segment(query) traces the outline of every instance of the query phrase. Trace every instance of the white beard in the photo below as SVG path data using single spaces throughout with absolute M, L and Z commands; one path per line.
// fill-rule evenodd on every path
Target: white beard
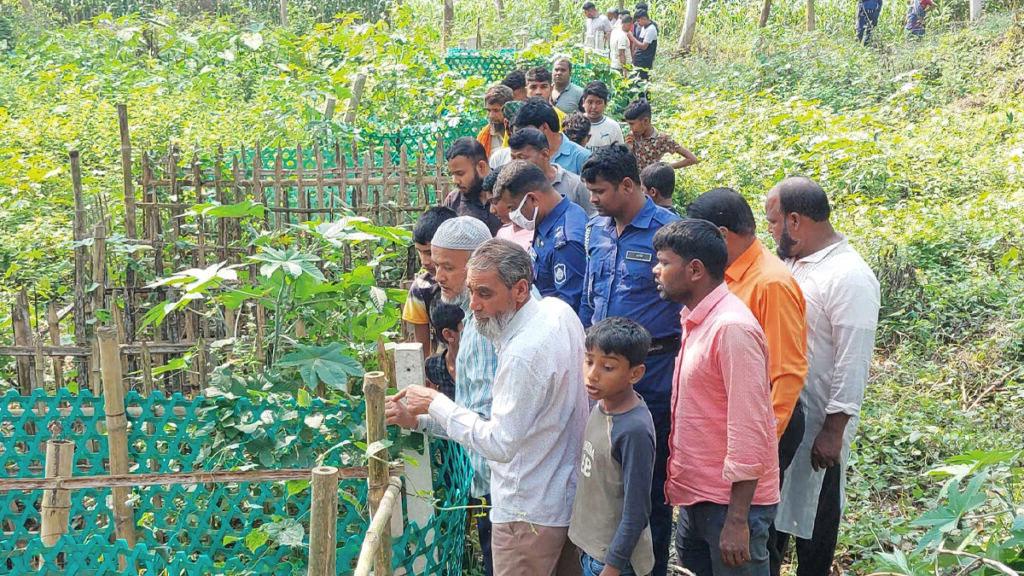
M 476 317 L 476 328 L 478 333 L 493 343 L 496 343 L 511 322 L 517 311 L 511 310 L 500 314 L 493 318 L 481 319 Z
M 442 303 L 458 306 L 464 310 L 468 309 L 469 297 L 469 289 L 464 287 L 462 291 L 456 297 L 449 299 L 444 296 L 442 291 L 440 295 Z

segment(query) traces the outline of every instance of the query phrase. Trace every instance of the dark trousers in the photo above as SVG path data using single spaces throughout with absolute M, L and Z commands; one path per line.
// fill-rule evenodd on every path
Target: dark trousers
M 874 28 L 878 26 L 878 21 L 882 7 L 882 0 L 862 0 L 858 5 L 857 32 L 857 37 L 858 41 L 867 44 L 870 40 L 871 34 Z
M 652 481 L 651 496 L 652 507 L 650 518 L 650 524 L 655 562 L 652 576 L 666 576 L 669 556 L 669 550 L 672 540 L 672 530 L 673 508 L 666 502 L 665 491 L 666 473 L 668 457 L 668 446 L 671 421 L 670 412 L 667 407 L 663 410 L 651 411 L 656 435 L 656 455 Z
M 472 507 L 485 506 L 484 508 L 472 508 L 470 509 L 474 519 L 476 526 L 483 559 L 483 568 L 485 576 L 492 576 L 493 572 L 493 565 L 491 549 L 491 534 L 492 530 L 489 516 L 490 496 L 489 494 L 479 498 L 471 498 L 468 504 Z
M 805 419 L 802 404 L 798 399 L 788 424 L 779 442 L 780 482 L 780 489 L 785 480 L 785 471 L 792 462 L 796 452 L 803 439 L 805 427 Z M 769 530 L 768 546 L 772 576 L 779 576 L 783 559 L 778 544 L 778 539 L 781 534 L 776 531 L 774 521 Z
M 840 495 L 841 466 L 833 466 L 826 470 L 820 493 L 813 532 L 810 540 L 795 537 L 797 564 L 796 576 L 829 576 L 835 553 L 841 516 Z M 779 533 L 776 546 L 780 558 L 784 556 L 790 539 L 789 534 Z
M 683 567 L 699 576 L 769 576 L 769 557 L 767 548 L 768 530 L 776 514 L 777 506 L 751 505 L 748 519 L 750 561 L 738 567 L 728 567 L 723 562 L 719 545 L 721 535 L 728 509 L 727 505 L 703 502 L 681 507 L 675 540 L 679 559 Z

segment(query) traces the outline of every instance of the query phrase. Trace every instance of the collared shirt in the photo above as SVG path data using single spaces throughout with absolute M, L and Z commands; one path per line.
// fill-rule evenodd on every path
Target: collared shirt
M 519 245 L 525 250 L 529 251 L 534 237 L 534 231 L 522 228 L 518 228 L 511 223 L 502 226 L 496 234 L 495 238 L 505 239 L 513 242 Z
M 726 270 L 725 279 L 730 291 L 746 304 L 764 331 L 768 348 L 769 370 L 773 410 L 778 424 L 777 436 L 781 437 L 787 426 L 803 386 L 807 371 L 807 334 L 804 298 L 798 284 L 784 263 L 756 239 Z
M 594 216 L 597 212 L 590 199 L 590 192 L 579 176 L 556 164 L 552 164 L 556 171 L 555 175 L 551 182 L 552 187 L 563 196 L 567 198 L 582 208 L 586 214 L 588 218 Z
M 489 206 L 481 202 L 479 195 L 472 197 L 467 197 L 457 189 L 450 192 L 445 199 L 444 206 L 448 207 L 461 216 L 471 216 L 485 223 L 493 236 L 501 226 L 501 221 L 497 216 L 490 212 Z
M 652 129 L 651 135 L 647 137 L 640 137 L 633 133 L 633 142 L 628 146 L 637 159 L 638 168 L 642 170 L 651 164 L 660 161 L 665 154 L 673 154 L 683 155 L 683 147 L 670 136 L 664 133 Z
M 559 298 L 571 306 L 575 311 L 579 311 L 584 279 L 586 271 L 586 257 L 583 244 L 587 218 L 586 212 L 567 198 L 563 198 L 537 225 L 532 244 L 529 250 L 534 265 L 535 285 L 543 296 L 553 296 Z
M 614 143 L 624 143 L 624 139 L 622 130 L 618 123 L 605 115 L 599 122 L 591 122 L 590 137 L 587 143 L 587 148 L 592 150 L 596 148 L 610 145 Z
M 561 144 L 559 148 L 551 159 L 551 162 L 564 168 L 575 175 L 579 175 L 583 165 L 590 156 L 592 151 L 580 146 L 563 135 L 561 135 Z
M 678 320 L 680 305 L 661 298 L 654 279 L 653 269 L 657 261 L 652 239 L 660 228 L 680 218 L 655 204 L 648 197 L 643 207 L 619 236 L 614 218 L 599 216 L 592 218 L 588 224 L 585 239 L 587 254 L 587 270 L 580 310 L 580 318 L 587 327 L 607 317 L 620 316 L 633 319 L 646 328 L 654 339 L 678 336 L 681 330 Z M 645 363 L 647 371 L 635 388 L 643 397 L 653 414 L 668 412 L 671 392 L 672 354 L 650 355 Z
M 805 430 L 803 439 L 788 470 L 776 521 L 778 530 L 806 539 L 812 536 L 818 501 L 825 470 L 816 471 L 811 467 L 810 454 L 813 443 L 822 428 L 827 414 L 844 413 L 851 416 L 844 432 L 840 466 L 841 476 L 841 502 L 845 503 L 845 471 L 852 441 L 856 433 L 872 355 L 880 305 L 880 288 L 875 275 L 853 247 L 844 239 L 813 254 L 786 262 L 803 291 L 806 302 L 808 338 L 808 376 L 801 396 L 805 415 Z
M 702 300 L 692 311 L 685 309 L 681 315 L 683 326 L 682 342 L 673 379 L 672 424 L 665 491 L 668 502 L 673 505 L 690 505 L 705 501 L 728 506 L 733 482 L 757 480 L 752 505 L 770 505 L 779 502 L 779 470 L 775 420 L 771 407 L 768 374 L 767 348 L 762 330 L 750 310 L 722 283 Z
M 554 95 L 558 88 L 553 88 L 552 95 L 554 99 L 553 106 L 567 114 L 571 114 L 579 110 L 580 101 L 583 96 L 583 88 L 571 82 L 564 90 Z
M 432 418 L 443 425 L 449 437 L 490 460 L 492 508 L 490 514 L 492 523 L 526 522 L 551 527 L 565 527 L 569 525 L 577 477 L 577 466 L 590 405 L 583 385 L 584 330 L 575 313 L 560 299 L 546 298 L 539 301 L 530 299 L 515 315 L 496 343 L 498 367 L 494 382 L 494 398 L 489 419 L 440 395 L 431 402 L 429 411 Z
M 403 307 L 402 320 L 412 324 L 421 325 L 429 324 L 429 317 L 431 306 L 440 291 L 440 287 L 428 271 L 422 270 L 414 279 Z
M 490 418 L 492 406 L 492 387 L 497 369 L 498 361 L 493 344 L 477 332 L 475 319 L 467 304 L 463 308 L 466 313 L 463 330 L 460 337 L 460 346 L 456 361 L 456 378 L 454 402 L 482 418 Z M 472 497 L 481 497 L 490 493 L 490 471 L 487 459 L 474 450 L 468 450 L 468 456 L 474 470 L 471 492 Z M 418 416 L 419 430 L 438 437 L 448 437 L 444 427 L 428 415 Z

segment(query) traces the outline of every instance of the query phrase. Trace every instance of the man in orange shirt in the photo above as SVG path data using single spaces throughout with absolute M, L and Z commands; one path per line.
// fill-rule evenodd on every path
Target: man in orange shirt
M 699 196 L 688 207 L 688 217 L 707 220 L 718 226 L 726 241 L 728 256 L 725 278 L 729 290 L 748 306 L 765 333 L 768 352 L 772 407 L 775 415 L 779 440 L 780 484 L 784 481 L 785 470 L 792 461 L 804 435 L 804 415 L 799 399 L 807 373 L 807 333 L 805 300 L 797 282 L 784 263 L 765 247 L 755 235 L 755 222 L 750 205 L 738 192 L 729 188 L 716 188 Z M 773 524 L 769 537 L 772 575 L 778 575 L 781 567 L 781 558 L 774 545 L 776 534 Z

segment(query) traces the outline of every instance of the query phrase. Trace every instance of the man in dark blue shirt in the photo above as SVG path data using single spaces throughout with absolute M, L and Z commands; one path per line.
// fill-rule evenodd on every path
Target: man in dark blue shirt
M 580 316 L 586 328 L 607 317 L 620 316 L 630 318 L 645 327 L 652 336 L 652 346 L 645 362 L 646 373 L 634 388 L 642 395 L 652 414 L 657 438 L 657 448 L 651 494 L 652 510 L 650 521 L 655 559 L 654 576 L 666 576 L 671 533 L 672 509 L 666 504 L 664 490 L 668 449 L 668 437 L 671 425 L 670 408 L 674 360 L 679 348 L 681 328 L 680 305 L 661 298 L 654 279 L 653 268 L 657 263 L 652 238 L 660 228 L 680 218 L 657 205 L 641 191 L 636 157 L 623 144 L 614 144 L 598 149 L 584 165 L 581 176 L 591 193 L 591 199 L 599 214 L 588 223 L 585 238 L 587 266 Z
M 568 304 L 579 314 L 586 264 L 583 240 L 587 217 L 583 209 L 554 190 L 543 171 L 534 164 L 523 160 L 513 160 L 503 168 L 495 184 L 491 199 L 492 204 L 504 203 L 508 208 L 510 220 L 519 227 L 535 231 L 530 253 L 534 268 L 534 284 L 542 296 L 555 296 Z

